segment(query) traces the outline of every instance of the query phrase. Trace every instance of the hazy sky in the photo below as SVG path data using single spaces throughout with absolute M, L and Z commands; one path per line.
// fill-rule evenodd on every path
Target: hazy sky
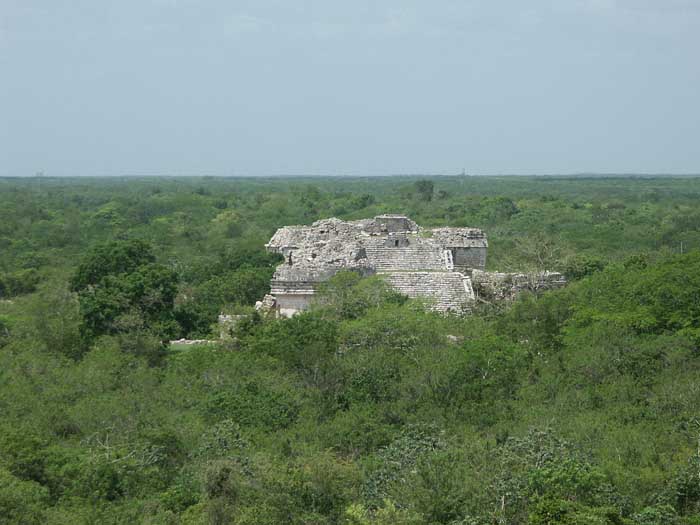
M 43 170 L 47 175 L 214 174 L 218 175 L 456 173 L 464 169 L 471 173 L 700 172 L 700 0 L 74 0 L 0 0 L 0 175 L 30 175 Z

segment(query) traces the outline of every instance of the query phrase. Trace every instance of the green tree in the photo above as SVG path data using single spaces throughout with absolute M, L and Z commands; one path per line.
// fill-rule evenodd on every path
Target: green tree
M 599 257 L 582 254 L 568 258 L 565 262 L 564 269 L 564 273 L 569 280 L 577 280 L 602 270 L 606 267 L 606 261 Z
M 71 280 L 71 286 L 73 291 L 79 292 L 91 285 L 98 285 L 106 276 L 130 274 L 146 264 L 155 263 L 155 258 L 150 245 L 141 240 L 115 240 L 94 246 L 82 259 Z
M 29 302 L 28 309 L 32 319 L 31 328 L 36 337 L 40 340 L 49 351 L 59 353 L 74 359 L 80 358 L 87 349 L 81 337 L 80 328 L 81 323 L 80 306 L 77 295 L 58 285 L 54 287 L 46 287 Z
M 48 491 L 37 483 L 30 481 L 22 481 L 0 466 L 0 523 L 15 524 L 39 525 L 45 523 L 46 517 L 44 511 L 48 502 Z
M 420 200 L 427 202 L 432 201 L 434 193 L 434 185 L 433 181 L 429 180 L 419 180 L 414 183 L 414 188 Z
M 155 262 L 150 247 L 139 241 L 116 241 L 95 247 L 81 263 L 72 280 L 74 290 L 78 292 L 82 320 L 81 331 L 85 340 L 90 341 L 101 335 L 112 335 L 131 332 L 151 332 L 163 340 L 176 335 L 179 330 L 174 317 L 174 302 L 177 291 L 178 278 L 175 272 Z

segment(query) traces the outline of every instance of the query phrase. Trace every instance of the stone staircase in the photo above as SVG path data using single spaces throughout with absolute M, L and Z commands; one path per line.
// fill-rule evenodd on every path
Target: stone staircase
M 383 239 L 373 239 L 365 244 L 366 253 L 369 264 L 379 272 L 428 270 L 437 271 L 446 271 L 447 269 L 445 257 L 441 249 L 421 239 L 417 236 L 410 236 L 409 245 L 400 247 L 386 246 Z
M 470 279 L 462 274 L 457 272 L 389 272 L 384 275 L 387 282 L 399 292 L 412 298 L 425 298 L 432 302 L 432 309 L 442 312 L 454 311 L 458 313 L 468 310 L 475 298 Z
M 451 271 L 454 270 L 454 264 L 453 255 L 451 250 L 445 250 L 444 252 L 445 264 L 447 269 Z

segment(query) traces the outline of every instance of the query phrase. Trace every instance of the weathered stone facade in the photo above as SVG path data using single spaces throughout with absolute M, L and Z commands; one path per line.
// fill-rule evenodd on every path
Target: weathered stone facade
M 472 271 L 472 283 L 478 298 L 488 301 L 514 300 L 523 290 L 535 293 L 563 286 L 567 283 L 562 273 L 548 271 L 529 273 L 512 273 L 490 272 L 476 270 Z
M 445 228 L 423 229 L 407 217 L 400 215 L 381 215 L 374 218 L 347 222 L 334 218 L 318 221 L 309 226 L 288 226 L 279 229 L 266 246 L 269 251 L 281 254 L 285 258 L 272 277 L 270 294 L 257 306 L 287 317 L 309 307 L 318 285 L 342 270 L 356 271 L 364 275 L 380 274 L 398 291 L 412 298 L 425 298 L 433 309 L 442 312 L 467 313 L 477 298 L 472 276 L 478 271 L 480 286 L 485 290 L 490 286 L 485 269 L 488 244 L 486 237 L 481 230 L 473 228 Z M 510 280 L 493 277 L 494 288 L 501 282 L 512 288 Z M 503 297 L 513 295 L 508 292 Z

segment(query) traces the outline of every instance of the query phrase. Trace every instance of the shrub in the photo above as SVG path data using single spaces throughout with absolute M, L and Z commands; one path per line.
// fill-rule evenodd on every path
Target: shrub
M 6 297 L 8 298 L 34 292 L 41 279 L 39 274 L 36 269 L 31 268 L 16 271 L 12 273 L 0 274 L 0 298 Z
M 283 392 L 277 392 L 257 382 L 249 381 L 249 382 L 210 394 L 207 398 L 204 405 L 204 412 L 210 420 L 219 421 L 225 419 L 230 419 L 237 422 L 243 426 L 258 427 L 270 431 L 285 428 L 295 421 L 298 413 L 298 406 Z
M 5 469 L 0 466 L 0 520 L 4 523 L 18 523 L 29 525 L 40 525 L 47 522 L 44 511 L 48 503 L 48 491 L 36 482 L 20 480 Z

